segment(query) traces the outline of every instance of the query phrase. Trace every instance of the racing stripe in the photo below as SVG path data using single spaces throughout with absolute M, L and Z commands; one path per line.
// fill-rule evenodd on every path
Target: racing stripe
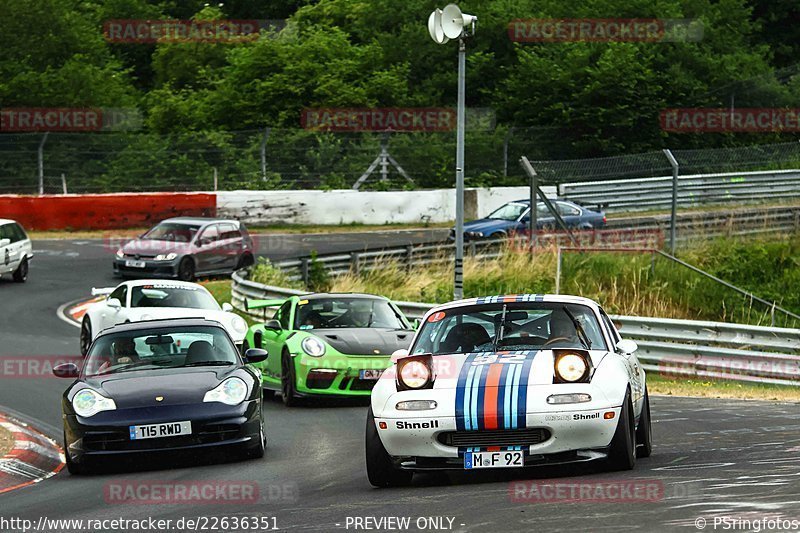
M 502 416 L 502 403 L 499 404 L 498 400 L 500 391 L 500 379 L 507 365 L 494 363 L 489 366 L 485 386 L 484 409 L 483 424 L 485 429 L 498 429 L 498 415 Z
M 460 430 L 468 429 L 466 425 L 468 418 L 467 414 L 469 402 L 469 388 L 468 384 L 471 377 L 471 371 L 475 368 L 470 364 L 477 354 L 467 354 L 465 362 L 460 371 L 456 388 L 455 416 L 457 429 Z
M 470 381 L 468 384 L 471 393 L 470 402 L 467 408 L 467 414 L 470 426 L 469 429 L 474 430 L 479 429 L 478 424 L 478 415 L 479 389 L 480 377 L 486 365 L 476 365 Z
M 521 366 L 521 377 L 517 388 L 519 392 L 517 406 L 516 404 L 517 418 L 517 428 L 524 428 L 527 424 L 526 420 L 527 406 L 527 395 L 528 383 L 531 371 L 532 364 L 536 352 L 530 352 Z
M 519 365 L 505 365 L 503 375 L 501 378 L 501 383 L 503 383 L 502 399 L 503 403 L 503 429 L 511 429 L 511 406 L 512 384 L 516 370 Z
M 518 427 L 517 423 L 518 419 L 518 407 L 519 385 L 521 370 L 523 365 L 514 365 L 514 370 L 511 383 L 511 402 L 510 427 L 507 429 L 517 429 Z
M 477 389 L 476 393 L 477 403 L 477 409 L 472 414 L 476 423 L 472 428 L 481 430 L 486 429 L 485 424 L 485 398 L 487 390 L 486 385 L 490 365 L 481 365 L 479 379 L 475 380 Z

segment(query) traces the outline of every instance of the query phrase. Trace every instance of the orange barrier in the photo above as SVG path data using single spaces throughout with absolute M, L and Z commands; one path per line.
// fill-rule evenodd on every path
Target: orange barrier
M 216 195 L 212 193 L 121 193 L 116 194 L 60 195 L 30 196 L 8 195 L 0 195 L 0 218 L 9 218 L 19 221 L 26 229 L 37 230 L 94 230 L 148 227 L 166 218 L 177 216 L 216 216 Z

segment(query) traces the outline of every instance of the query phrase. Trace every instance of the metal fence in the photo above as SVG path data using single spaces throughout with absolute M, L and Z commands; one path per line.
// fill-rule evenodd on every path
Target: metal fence
M 705 205 L 729 203 L 745 203 L 786 200 L 795 200 L 800 197 L 800 170 L 749 172 L 678 176 L 677 202 L 679 207 L 693 207 Z M 673 177 L 669 176 L 652 178 L 566 183 L 559 186 L 559 197 L 587 206 L 601 208 L 607 212 L 624 212 L 665 209 L 670 208 L 672 200 Z
M 623 337 L 636 340 L 639 347 L 637 355 L 645 371 L 666 376 L 765 383 L 800 386 L 800 329 L 779 328 L 699 321 L 623 316 L 611 316 Z M 245 299 L 275 299 L 305 294 L 306 292 L 255 283 L 246 279 L 247 272 L 241 271 L 233 274 L 232 299 L 235 308 L 259 319 L 271 317 L 270 310 L 246 311 Z M 434 304 L 408 302 L 395 302 L 408 318 L 421 318 Z

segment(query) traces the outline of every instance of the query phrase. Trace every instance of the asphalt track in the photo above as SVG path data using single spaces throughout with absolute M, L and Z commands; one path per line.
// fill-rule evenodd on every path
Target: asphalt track
M 288 410 L 275 401 L 266 403 L 266 425 L 269 441 L 266 459 L 258 461 L 197 463 L 195 459 L 172 458 L 152 464 L 123 464 L 105 475 L 75 478 L 64 472 L 45 482 L 0 496 L 0 518 L 67 518 L 90 519 L 141 518 L 170 519 L 204 516 L 275 517 L 279 529 L 313 531 L 343 530 L 353 517 L 412 517 L 410 531 L 418 530 L 414 521 L 421 517 L 453 518 L 452 531 L 697 531 L 694 520 L 703 517 L 711 532 L 714 517 L 800 520 L 800 411 L 795 404 L 653 397 L 652 406 L 655 448 L 651 458 L 640 460 L 633 472 L 605 472 L 599 464 L 509 472 L 417 476 L 411 488 L 377 490 L 368 485 L 363 466 L 363 439 L 366 409 L 364 404 L 312 405 Z M 44 241 L 34 243 L 36 252 L 27 285 L 0 281 L 0 357 L 24 358 L 42 355 L 76 355 L 78 330 L 55 316 L 59 304 L 86 296 L 92 286 L 115 284 L 109 264 L 114 250 L 98 241 Z M 254 481 L 260 489 L 258 503 L 198 505 L 170 504 L 149 505 L 107 502 L 108 484 L 133 482 Z M 0 411 L 7 409 L 34 422 L 53 437 L 60 437 L 60 395 L 68 383 L 54 378 L 0 378 Z M 544 494 L 544 484 L 552 481 L 589 483 L 634 482 L 659 489 L 654 502 L 553 501 L 558 497 L 514 501 L 510 483 L 521 480 L 537 483 L 529 494 Z M 344 251 L 349 243 L 364 244 L 364 236 L 350 235 L 299 241 L 323 251 Z M 295 242 L 308 237 L 294 236 L 271 242 L 267 255 L 290 254 Z M 402 234 L 393 239 L 419 239 L 423 236 Z

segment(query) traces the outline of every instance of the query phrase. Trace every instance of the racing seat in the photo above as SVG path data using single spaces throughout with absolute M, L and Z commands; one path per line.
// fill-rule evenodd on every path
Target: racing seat
M 577 332 L 571 319 L 562 311 L 555 310 L 551 314 L 549 324 L 550 333 L 547 341 L 544 346 L 548 348 L 572 348 L 578 346 L 580 342 L 577 336 Z
M 214 349 L 210 343 L 206 341 L 199 340 L 191 343 L 187 351 L 186 359 L 184 364 L 188 365 L 195 363 L 216 361 Z
M 477 346 L 491 342 L 491 338 L 485 328 L 479 324 L 473 323 L 463 323 L 453 327 L 448 334 L 446 338 L 439 346 L 439 353 L 466 353 L 474 351 Z

